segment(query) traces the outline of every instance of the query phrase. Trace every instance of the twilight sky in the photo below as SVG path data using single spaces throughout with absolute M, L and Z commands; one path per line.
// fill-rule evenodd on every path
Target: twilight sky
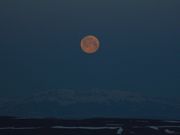
M 168 97 L 175 98 L 180 97 L 180 15 L 179 0 L 162 0 L 158 1 L 146 0 L 118 0 L 78 0 L 74 1 L 68 0 L 33 0 L 29 1 L 21 0 L 9 1 L 0 1 L 0 95 L 4 98 L 15 95 L 26 97 L 26 96 L 43 90 L 60 89 L 71 89 L 81 91 L 95 89 L 104 89 L 109 92 L 114 89 L 125 90 L 132 92 L 136 92 L 150 96 Z M 101 47 L 97 53 L 90 55 L 83 53 L 80 48 L 80 40 L 85 36 L 90 34 L 95 35 L 100 39 Z

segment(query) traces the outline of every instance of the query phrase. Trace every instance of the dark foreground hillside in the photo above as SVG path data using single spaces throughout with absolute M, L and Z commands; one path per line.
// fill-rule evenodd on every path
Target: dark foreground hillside
M 132 119 L 100 118 L 89 119 L 79 120 L 75 120 L 53 119 L 55 118 L 49 119 L 25 119 L 10 117 L 0 117 L 0 135 L 180 135 L 180 121 L 170 121 L 160 120 L 138 119 Z

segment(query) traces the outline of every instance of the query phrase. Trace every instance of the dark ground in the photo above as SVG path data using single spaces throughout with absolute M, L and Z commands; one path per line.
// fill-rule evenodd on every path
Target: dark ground
M 169 121 L 161 120 L 139 119 L 129 119 L 109 118 L 98 118 L 79 120 L 69 120 L 50 118 L 46 118 L 36 119 L 38 118 L 30 119 L 31 118 L 26 119 L 11 117 L 0 117 L 0 135 L 115 135 L 119 134 L 120 135 L 180 135 L 180 121 L 173 121 L 167 120 Z

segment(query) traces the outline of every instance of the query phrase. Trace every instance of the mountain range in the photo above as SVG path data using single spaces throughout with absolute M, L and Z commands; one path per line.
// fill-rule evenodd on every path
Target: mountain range
M 139 118 L 176 119 L 180 119 L 180 99 L 170 98 L 154 97 L 135 92 L 133 92 L 122 90 L 102 90 L 98 89 L 86 90 L 59 89 L 58 89 L 53 90 L 40 90 L 27 96 L 18 96 L 0 97 L 0 115 L 12 116 L 31 117 L 48 117 L 71 118 L 81 118 L 104 117 L 111 117 L 132 118 Z

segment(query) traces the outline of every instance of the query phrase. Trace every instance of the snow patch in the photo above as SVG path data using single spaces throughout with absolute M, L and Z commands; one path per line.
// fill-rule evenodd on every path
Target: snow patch
M 123 128 L 120 127 L 117 131 L 117 134 L 120 135 L 123 133 Z
M 118 129 L 118 127 L 72 127 L 58 126 L 54 126 L 51 128 L 57 128 L 70 129 L 88 129 L 92 130 L 97 129 Z
M 155 130 L 159 130 L 159 128 L 155 126 L 147 126 L 150 128 Z
M 175 134 L 177 132 L 167 129 L 164 130 L 164 131 L 169 134 Z

